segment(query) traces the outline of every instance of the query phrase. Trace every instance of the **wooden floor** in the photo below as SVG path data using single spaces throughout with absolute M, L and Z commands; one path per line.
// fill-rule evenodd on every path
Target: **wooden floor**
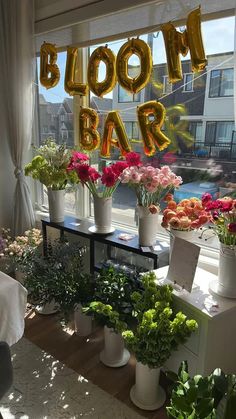
M 115 369 L 104 366 L 99 360 L 99 353 L 103 346 L 103 334 L 101 328 L 97 328 L 89 338 L 82 338 L 77 336 L 71 331 L 67 331 L 63 329 L 58 319 L 57 315 L 44 316 L 35 314 L 33 310 L 29 310 L 26 317 L 25 337 L 63 363 L 68 367 L 81 374 L 107 392 L 126 404 L 146 418 L 157 419 L 167 419 L 165 408 L 152 412 L 145 412 L 135 407 L 129 399 L 129 391 L 134 382 L 135 361 L 132 357 L 127 366 Z M 166 386 L 163 376 L 162 378 L 162 385 Z

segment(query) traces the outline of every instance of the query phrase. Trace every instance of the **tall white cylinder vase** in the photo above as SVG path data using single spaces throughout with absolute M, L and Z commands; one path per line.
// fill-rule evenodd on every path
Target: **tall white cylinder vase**
M 65 191 L 63 190 L 53 190 L 49 188 L 48 189 L 48 195 L 49 211 L 50 221 L 52 222 L 61 223 L 59 222 L 64 222 L 64 203 Z
M 146 410 L 155 410 L 161 407 L 164 403 L 166 398 L 166 394 L 162 388 L 159 384 L 160 374 L 160 368 L 151 369 L 146 365 L 142 364 L 141 362 L 137 362 L 136 366 L 135 379 L 135 385 L 131 389 L 130 393 L 130 397 L 133 403 L 140 408 Z
M 138 227 L 139 243 L 141 246 L 145 246 L 149 247 L 150 246 L 155 245 L 157 237 L 158 227 L 158 212 L 154 214 L 149 211 L 148 207 L 144 207 L 139 205 L 137 206 L 138 214 Z
M 210 284 L 210 289 L 215 293 L 221 296 L 229 298 L 236 298 L 236 246 L 231 246 L 220 243 L 219 262 L 218 281 L 212 281 Z
M 130 355 L 129 351 L 124 347 L 124 341 L 122 336 L 120 333 L 116 333 L 113 329 L 106 326 L 104 326 L 104 349 L 100 354 L 100 358 L 101 362 L 107 366 L 112 367 L 120 367 L 125 365 L 129 362 Z
M 92 316 L 84 314 L 82 311 L 82 307 L 79 303 L 74 311 L 74 317 L 75 331 L 78 336 L 87 336 L 91 334 L 92 332 Z
M 171 228 L 170 229 L 170 244 L 169 257 L 169 261 L 171 258 L 171 256 L 173 248 L 175 237 L 180 238 L 187 241 L 192 242 L 193 242 L 194 230 L 187 231 L 183 231 Z
M 93 198 L 94 202 L 94 214 L 95 226 L 89 227 L 89 231 L 99 234 L 108 234 L 114 231 L 114 229 L 111 224 L 112 222 L 112 197 L 105 198 L 103 197 L 94 196 Z

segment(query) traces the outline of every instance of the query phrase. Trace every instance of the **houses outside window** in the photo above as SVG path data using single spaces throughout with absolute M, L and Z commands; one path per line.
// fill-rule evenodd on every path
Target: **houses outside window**
M 124 122 L 125 127 L 127 135 L 129 139 L 137 139 L 139 138 L 139 134 L 138 123 L 135 121 L 126 121 L 128 122 Z
M 184 76 L 184 82 L 183 91 L 186 92 L 193 92 L 193 89 L 194 77 L 193 73 L 185 73 Z
M 173 92 L 172 91 L 172 85 L 173 84 L 169 83 L 169 79 L 168 75 L 164 75 L 163 78 L 163 93 L 166 94 Z
M 213 98 L 220 97 L 228 97 L 233 96 L 233 85 L 234 73 L 233 68 L 229 68 L 225 69 L 220 69 L 212 70 L 211 73 L 210 80 L 210 84 L 209 97 Z
M 118 86 L 118 101 L 119 103 L 134 102 L 140 102 L 141 98 L 141 93 L 132 94 L 127 91 L 124 89 L 119 85 Z
M 190 121 L 189 124 L 189 131 L 195 140 L 196 143 L 200 143 L 204 142 L 203 131 L 203 126 L 202 121 Z
M 205 144 L 208 145 L 222 144 L 231 143 L 232 139 L 232 135 L 234 127 L 234 121 L 208 121 L 206 124 Z

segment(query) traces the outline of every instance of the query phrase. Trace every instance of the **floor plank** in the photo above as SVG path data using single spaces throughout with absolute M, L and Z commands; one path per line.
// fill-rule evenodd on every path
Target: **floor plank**
M 107 392 L 126 404 L 135 411 L 147 418 L 152 419 L 166 419 L 167 417 L 164 407 L 155 412 L 147 412 L 140 410 L 133 405 L 129 397 L 129 391 L 134 382 L 135 370 L 135 360 L 133 356 L 127 365 L 121 368 L 116 369 L 107 367 L 102 364 L 99 359 L 99 354 L 103 346 L 103 330 L 99 327 L 95 328 L 92 334 L 87 338 L 79 337 L 71 331 L 64 330 L 61 325 L 57 315 L 50 315 L 46 316 L 37 314 L 31 309 L 29 309 L 25 321 L 26 325 L 25 330 L 25 337 L 35 344 L 78 373 L 82 375 Z M 166 388 L 166 383 L 163 376 L 161 382 Z

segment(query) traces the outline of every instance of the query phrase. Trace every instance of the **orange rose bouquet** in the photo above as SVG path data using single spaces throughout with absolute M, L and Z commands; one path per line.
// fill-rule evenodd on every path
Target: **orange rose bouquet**
M 184 199 L 177 203 L 174 199 L 172 194 L 168 193 L 164 198 L 164 202 L 166 202 L 167 206 L 163 212 L 162 227 L 167 228 L 171 228 L 175 230 L 184 231 L 190 231 L 198 229 L 210 221 L 210 214 L 204 208 L 200 199 L 193 197 L 188 199 Z

